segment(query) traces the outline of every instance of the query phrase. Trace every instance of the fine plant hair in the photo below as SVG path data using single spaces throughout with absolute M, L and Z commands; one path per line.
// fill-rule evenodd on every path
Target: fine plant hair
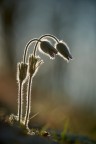
M 26 79 L 27 71 L 27 64 L 25 64 L 22 62 L 20 63 L 18 63 L 17 66 L 17 80 L 19 89 L 18 90 L 18 119 L 21 124 L 22 120 L 22 109 L 23 99 L 22 95 L 23 89 L 23 84 L 24 84 L 26 80 L 24 79 Z
M 28 42 L 25 47 L 23 56 L 23 60 L 17 64 L 17 74 L 18 90 L 18 112 L 17 116 L 16 116 L 12 114 L 10 117 L 10 121 L 14 123 L 14 119 L 18 124 L 18 125 L 22 125 L 25 126 L 26 129 L 28 129 L 28 126 L 29 120 L 38 114 L 37 112 L 34 116 L 33 115 L 30 119 L 31 106 L 31 97 L 32 85 L 33 79 L 37 72 L 40 66 L 44 63 L 42 59 L 38 56 L 36 55 L 38 49 L 40 51 L 38 52 L 43 52 L 43 54 L 48 55 L 51 59 L 55 59 L 55 56 L 58 55 L 62 57 L 65 60 L 70 61 L 68 60 L 72 59 L 71 52 L 70 54 L 69 48 L 65 42 L 63 42 L 59 41 L 56 37 L 50 34 L 46 34 L 44 35 L 43 35 L 37 39 L 37 38 L 32 39 L 29 41 Z M 21 115 L 25 114 L 23 112 L 23 93 L 24 82 L 25 84 L 27 79 L 28 81 L 26 97 L 26 108 L 25 115 L 24 117 Z M 33 48 L 33 52 L 30 54 L 29 55 L 27 59 L 28 50 L 35 41 L 35 46 Z M 48 39 L 47 41 L 47 38 L 53 40 L 55 43 L 55 45 L 52 45 Z

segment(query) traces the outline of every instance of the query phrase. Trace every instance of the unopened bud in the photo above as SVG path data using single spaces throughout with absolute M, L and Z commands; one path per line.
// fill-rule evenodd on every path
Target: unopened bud
M 40 46 L 40 48 L 43 53 L 48 55 L 52 58 L 54 58 L 58 51 L 54 48 L 50 42 L 46 40 L 47 41 L 41 41 Z
M 20 63 L 18 63 L 17 68 L 17 80 L 23 82 L 25 79 L 27 75 L 27 69 L 28 65 L 22 62 Z
M 70 52 L 69 48 L 66 43 L 62 42 L 59 42 L 56 46 L 56 48 L 58 51 L 61 57 L 62 57 L 68 61 L 70 60 L 68 59 L 72 59 L 72 56 Z
M 38 68 L 42 63 L 43 61 L 39 58 L 41 57 L 37 57 L 32 54 L 30 55 L 29 56 L 29 67 L 28 71 L 31 76 L 32 76 L 36 73 Z

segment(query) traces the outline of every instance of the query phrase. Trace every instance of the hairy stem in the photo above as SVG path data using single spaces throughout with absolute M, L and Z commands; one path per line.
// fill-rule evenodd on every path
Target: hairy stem
M 29 41 L 28 42 L 25 47 L 23 57 L 23 62 L 25 63 L 27 58 L 27 54 L 29 46 L 34 42 L 38 41 L 38 39 L 34 38 L 36 39 L 32 39 Z
M 36 52 L 38 44 L 41 40 L 42 39 L 46 37 L 52 38 L 54 40 L 58 43 L 59 43 L 59 41 L 55 36 L 48 34 L 44 34 L 46 35 L 42 35 L 38 40 L 35 46 L 34 51 L 34 57 L 36 54 Z
M 26 109 L 25 122 L 25 126 L 28 126 L 29 116 L 30 112 L 30 108 L 31 104 L 30 106 L 31 100 L 31 92 L 32 80 L 32 76 L 29 76 L 28 83 L 27 96 L 27 100 Z
M 22 82 L 19 82 L 19 88 L 18 101 L 18 115 L 19 121 L 21 124 L 22 120 Z

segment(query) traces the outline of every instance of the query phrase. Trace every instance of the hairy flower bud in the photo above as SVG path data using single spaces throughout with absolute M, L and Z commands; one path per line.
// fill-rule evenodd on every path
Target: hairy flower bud
M 28 71 L 31 76 L 33 76 L 36 72 L 38 68 L 42 63 L 43 61 L 39 58 L 41 57 L 37 57 L 32 54 L 30 55 L 29 56 L 29 67 Z
M 54 48 L 50 42 L 46 40 L 47 41 L 41 41 L 40 46 L 40 48 L 43 53 L 48 55 L 52 58 L 54 58 L 58 51 Z
M 61 56 L 68 61 L 70 60 L 68 59 L 72 59 L 72 56 L 70 52 L 69 48 L 66 43 L 65 43 L 61 41 L 62 42 L 60 42 L 56 45 L 56 49 L 57 49 L 60 55 Z
M 27 75 L 27 69 L 28 65 L 22 62 L 20 62 L 19 64 L 18 62 L 17 69 L 17 80 L 23 82 L 25 79 Z

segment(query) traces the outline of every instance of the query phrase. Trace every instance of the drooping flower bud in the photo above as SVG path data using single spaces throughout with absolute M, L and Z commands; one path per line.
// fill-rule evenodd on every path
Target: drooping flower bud
M 43 62 L 40 58 L 40 57 L 37 56 L 37 57 L 32 54 L 30 55 L 29 56 L 29 67 L 28 71 L 31 76 L 34 76 L 37 71 L 39 67 Z
M 21 62 L 17 64 L 17 80 L 22 82 L 26 79 L 27 73 L 27 69 L 28 65 L 25 63 Z
M 49 55 L 51 57 L 49 58 L 54 58 L 55 56 L 58 52 L 52 45 L 49 41 L 45 40 L 47 41 L 43 40 L 45 41 L 41 41 L 40 46 L 40 50 L 45 54 Z
M 62 57 L 66 60 L 68 61 L 73 58 L 72 57 L 72 56 L 70 52 L 69 48 L 66 43 L 65 43 L 61 41 L 56 45 L 56 48 L 58 51 L 61 57 Z

